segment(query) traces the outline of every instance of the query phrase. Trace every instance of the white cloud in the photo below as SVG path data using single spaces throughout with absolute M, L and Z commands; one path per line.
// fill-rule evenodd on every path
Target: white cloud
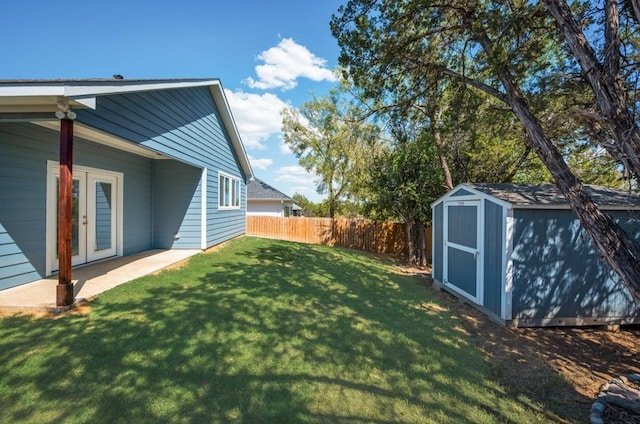
M 236 124 L 244 145 L 248 149 L 254 149 L 259 150 L 265 147 L 264 142 L 270 137 L 274 135 L 279 135 L 281 131 L 281 120 L 280 111 L 289 105 L 277 96 L 271 93 L 257 94 L 248 93 L 241 91 L 225 90 L 226 96 L 228 101 Z
M 315 187 L 307 186 L 293 186 L 289 188 L 294 195 L 296 193 L 304 195 L 308 197 L 311 195 L 317 195 L 317 193 L 315 189 Z
M 258 77 L 257 81 L 250 77 L 245 80 L 246 84 L 253 88 L 263 89 L 278 88 L 289 90 L 297 87 L 297 79 L 304 77 L 316 82 L 325 81 L 336 81 L 335 75 L 326 65 L 326 60 L 313 55 L 306 47 L 298 44 L 291 38 L 285 38 L 276 46 L 268 49 L 256 57 L 265 64 L 256 66 L 255 70 Z
M 258 159 L 254 158 L 250 155 L 248 155 L 252 168 L 262 170 L 266 170 L 269 166 L 273 164 L 273 160 L 268 158 Z
M 280 153 L 285 154 L 293 154 L 292 150 L 291 149 L 288 144 L 285 143 L 283 139 L 280 140 L 279 149 Z
M 279 168 L 276 172 L 277 175 L 275 179 L 276 182 L 287 182 L 301 184 L 313 184 L 316 178 L 315 174 L 310 173 L 300 166 L 296 165 L 292 166 L 286 166 Z

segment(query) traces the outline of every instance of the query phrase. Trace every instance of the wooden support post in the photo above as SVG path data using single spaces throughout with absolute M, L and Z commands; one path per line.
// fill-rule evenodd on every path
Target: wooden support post
M 73 183 L 72 168 L 73 144 L 73 121 L 68 118 L 61 119 L 60 136 L 60 162 L 59 167 L 60 175 L 59 180 L 58 203 L 58 246 L 59 272 L 56 301 L 57 306 L 64 307 L 72 305 L 74 297 L 74 291 L 72 281 L 72 198 Z

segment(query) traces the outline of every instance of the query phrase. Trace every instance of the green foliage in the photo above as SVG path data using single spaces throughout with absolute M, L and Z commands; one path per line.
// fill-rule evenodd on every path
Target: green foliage
M 491 182 L 548 182 L 551 176 L 528 146 L 522 126 L 505 103 L 505 90 L 498 77 L 506 67 L 547 134 L 560 147 L 575 169 L 576 173 L 586 181 L 615 182 L 620 178 L 619 167 L 596 145 L 608 142 L 602 130 L 579 115 L 577 111 L 593 109 L 594 95 L 581 79 L 574 77 L 579 70 L 575 61 L 557 39 L 556 25 L 541 2 L 479 2 L 468 0 L 436 1 L 352 0 L 346 3 L 332 19 L 331 28 L 341 48 L 340 64 L 363 98 L 384 113 L 393 110 L 396 115 L 389 120 L 403 119 L 422 124 L 428 132 L 438 131 L 441 142 L 436 141 L 432 159 L 447 162 L 453 185 L 468 181 Z M 587 23 L 589 18 L 585 2 L 584 15 Z
M 492 368 L 461 326 L 459 316 L 436 298 L 421 280 L 397 273 L 391 265 L 355 251 L 244 237 L 214 253 L 197 255 L 183 268 L 136 280 L 99 295 L 92 303 L 92 311 L 84 315 L 69 315 L 54 319 L 35 319 L 24 316 L 0 317 L 0 423 L 176 423 L 324 422 L 429 423 L 559 422 L 564 410 L 532 401 L 522 390 L 502 386 Z
M 371 180 L 373 195 L 365 207 L 368 216 L 380 220 L 393 220 L 402 219 L 406 222 L 414 219 L 424 223 L 430 221 L 431 213 L 430 204 L 446 191 L 443 184 L 438 164 L 434 159 L 436 155 L 432 140 L 426 135 L 422 135 L 418 140 L 400 143 L 380 157 L 372 171 Z
M 329 217 L 329 200 L 324 200 L 319 203 L 315 203 L 311 201 L 304 196 L 299 194 L 294 194 L 293 198 L 297 204 L 303 208 L 303 216 L 308 217 Z M 363 207 L 361 202 L 356 202 L 348 200 L 343 200 L 334 202 L 334 216 L 349 217 L 358 217 L 363 215 Z
M 318 210 L 318 206 L 315 204 L 305 196 L 301 194 L 295 193 L 292 197 L 295 203 L 302 208 L 302 215 L 306 217 L 317 217 L 322 216 L 321 212 Z
M 369 160 L 377 154 L 379 142 L 378 136 L 379 132 L 378 127 L 362 119 L 359 110 L 348 101 L 344 91 L 339 88 L 332 91 L 329 95 L 306 103 L 298 110 L 289 108 L 282 111 L 282 130 L 285 142 L 298 159 L 301 166 L 319 176 L 318 193 L 327 195 L 329 216 L 333 217 L 341 200 L 358 197 L 360 191 L 365 189 L 364 181 L 368 173 Z

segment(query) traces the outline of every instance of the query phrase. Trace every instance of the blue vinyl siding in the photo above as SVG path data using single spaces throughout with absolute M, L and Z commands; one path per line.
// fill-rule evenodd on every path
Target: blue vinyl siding
M 484 200 L 484 205 L 485 209 L 484 256 L 484 293 L 483 306 L 500 316 L 501 310 L 503 291 L 502 279 L 503 259 L 504 255 L 502 246 L 504 221 L 503 223 L 502 207 L 488 200 Z
M 46 196 L 46 161 L 55 150 L 56 144 L 49 145 L 41 140 L 46 131 L 27 124 L 0 124 L 0 289 L 20 284 L 40 278 L 45 272 L 46 224 L 45 218 Z
M 637 316 L 640 309 L 633 301 L 627 289 L 620 283 L 619 279 L 599 257 L 588 235 L 572 212 L 568 210 L 516 210 L 514 214 L 515 226 L 513 258 L 514 270 L 513 313 L 515 318 L 522 319 L 604 317 L 608 318 Z M 621 212 L 609 212 L 623 227 L 627 231 L 639 239 L 640 233 L 638 219 Z
M 22 124 L 1 124 L 0 130 L 0 289 L 32 281 L 42 277 L 45 273 L 46 223 L 45 219 L 46 199 L 47 159 L 56 152 L 57 144 L 49 145 L 43 141 L 43 136 L 55 134 L 36 127 Z
M 129 140 L 197 168 L 207 168 L 207 246 L 215 245 L 238 235 L 244 234 L 246 226 L 246 178 L 243 174 L 229 137 L 225 130 L 209 89 L 205 87 L 177 89 L 98 97 L 96 111 L 84 110 L 78 112 L 78 120 L 94 127 Z M 242 194 L 241 209 L 218 211 L 218 174 L 219 170 L 240 179 Z
M 154 197 L 155 201 L 154 214 L 154 243 L 156 248 L 190 248 L 197 249 L 201 247 L 201 187 L 200 183 L 202 170 L 173 160 L 160 160 L 155 162 L 154 173 Z
M 433 238 L 433 251 L 432 270 L 434 279 L 440 282 L 443 282 L 443 226 L 444 219 L 443 212 L 443 203 L 441 202 L 436 205 L 433 209 L 432 236 Z
M 219 180 L 216 173 L 214 182 L 211 175 L 208 175 L 208 205 L 207 209 L 208 213 L 207 228 L 207 246 L 215 245 L 245 233 L 246 227 L 246 182 L 241 177 L 241 207 L 237 210 L 218 210 Z
M 58 160 L 59 138 L 58 132 L 27 123 L 2 123 L 0 127 L 0 289 L 22 284 L 45 276 L 46 246 L 46 192 L 47 160 Z M 116 171 L 124 173 L 124 255 L 152 249 L 151 212 L 151 160 L 105 147 L 76 138 L 74 142 L 74 164 Z

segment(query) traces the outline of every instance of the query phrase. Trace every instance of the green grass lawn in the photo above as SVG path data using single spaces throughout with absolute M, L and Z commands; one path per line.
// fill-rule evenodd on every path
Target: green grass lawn
M 87 315 L 69 315 L 57 319 L 16 316 L 0 319 L 0 422 L 51 422 L 132 423 L 143 422 L 280 422 L 415 423 L 419 422 L 526 423 L 551 421 L 549 413 L 522 395 L 513 394 L 498 383 L 482 356 L 467 336 L 455 330 L 456 322 L 453 312 L 438 305 L 425 283 L 414 277 L 398 275 L 391 265 L 354 251 L 245 237 L 235 240 L 216 253 L 196 255 L 186 267 L 139 279 L 98 296 Z

